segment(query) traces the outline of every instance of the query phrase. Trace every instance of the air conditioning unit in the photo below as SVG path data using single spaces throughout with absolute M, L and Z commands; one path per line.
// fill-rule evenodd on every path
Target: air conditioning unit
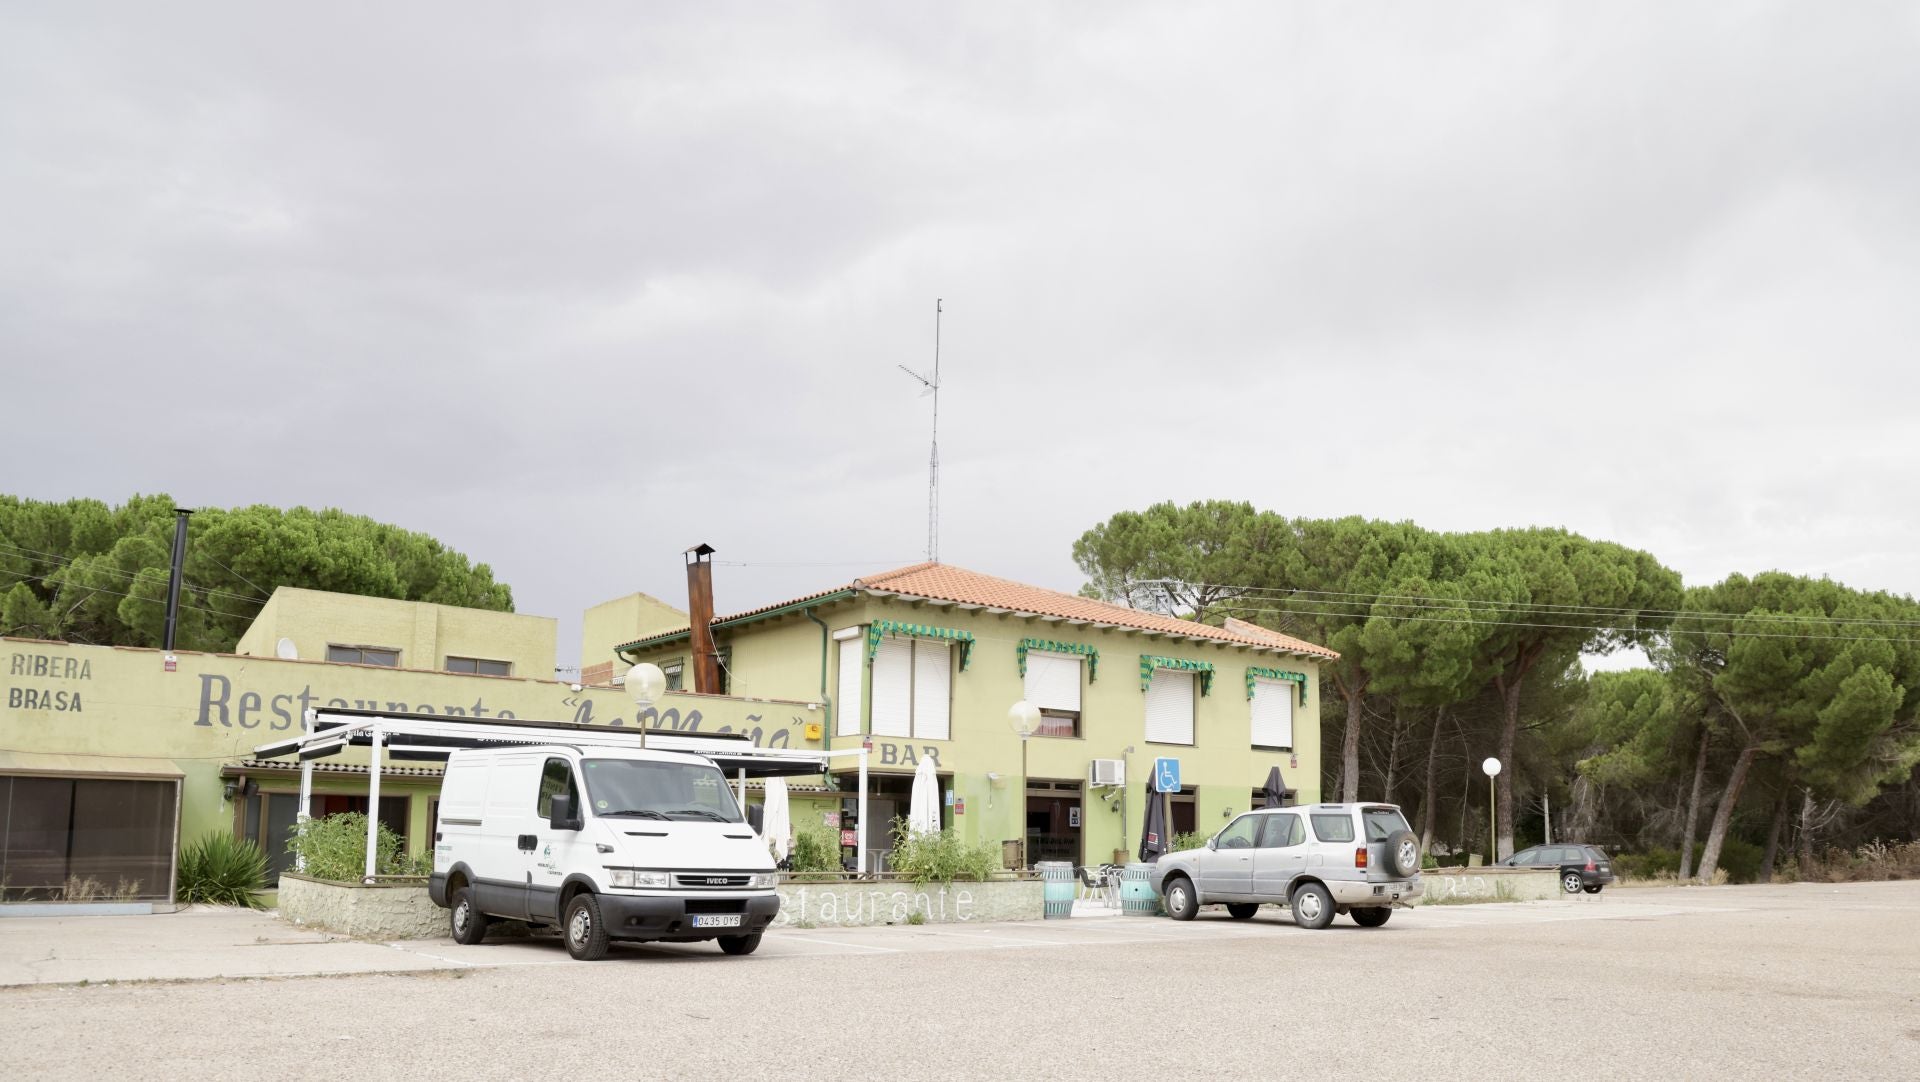
M 1089 782 L 1090 786 L 1123 786 L 1125 782 L 1125 760 L 1113 759 L 1092 759 L 1090 763 Z

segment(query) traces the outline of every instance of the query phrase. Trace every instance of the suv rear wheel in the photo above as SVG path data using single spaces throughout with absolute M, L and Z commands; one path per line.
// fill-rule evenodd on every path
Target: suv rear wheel
M 1326 887 L 1318 883 L 1309 882 L 1299 887 L 1292 896 L 1291 907 L 1295 923 L 1302 927 L 1313 930 L 1325 929 L 1335 917 L 1335 907 L 1333 899 Z
M 1388 922 L 1392 912 L 1391 908 L 1384 906 L 1374 906 L 1351 909 L 1350 915 L 1356 923 L 1364 927 L 1374 928 L 1379 927 Z
M 1175 876 L 1167 881 L 1164 887 L 1164 902 L 1169 916 L 1176 920 L 1185 921 L 1192 920 L 1197 912 L 1197 902 L 1191 882 L 1185 876 Z
M 1581 874 L 1573 869 L 1563 872 L 1562 881 L 1563 891 L 1568 894 L 1579 894 L 1584 886 Z

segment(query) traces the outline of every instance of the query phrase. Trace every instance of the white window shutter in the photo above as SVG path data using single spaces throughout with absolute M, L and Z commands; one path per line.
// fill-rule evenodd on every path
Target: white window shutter
M 861 734 L 863 715 L 863 666 L 866 641 L 863 635 L 857 638 L 847 638 L 839 642 L 838 690 L 834 706 L 836 717 L 835 736 L 852 736 Z
M 1025 699 L 1037 708 L 1077 712 L 1081 711 L 1081 681 L 1082 661 L 1076 656 L 1030 651 L 1027 656 L 1027 670 L 1025 678 Z
M 876 736 L 907 737 L 911 736 L 912 692 L 912 640 L 894 637 L 881 638 L 872 664 L 871 701 L 871 733 Z
M 950 739 L 951 645 L 943 641 L 916 639 L 913 643 L 914 680 L 913 685 L 913 736 L 924 739 L 945 740 Z
M 1254 695 L 1251 705 L 1251 744 L 1258 747 L 1291 748 L 1293 737 L 1293 709 L 1295 689 L 1294 684 L 1255 677 Z
M 1148 742 L 1192 745 L 1194 730 L 1194 673 L 1187 671 L 1155 668 L 1145 698 L 1146 727 L 1145 738 Z

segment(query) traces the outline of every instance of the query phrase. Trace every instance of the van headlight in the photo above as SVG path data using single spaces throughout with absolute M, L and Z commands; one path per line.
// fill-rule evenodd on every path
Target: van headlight
M 779 877 L 777 872 L 769 872 L 767 873 L 755 873 L 751 877 L 748 885 L 750 889 L 769 889 L 778 886 Z
M 647 871 L 629 868 L 608 868 L 610 886 L 614 888 L 623 889 L 665 889 L 668 885 L 668 873 L 664 871 Z

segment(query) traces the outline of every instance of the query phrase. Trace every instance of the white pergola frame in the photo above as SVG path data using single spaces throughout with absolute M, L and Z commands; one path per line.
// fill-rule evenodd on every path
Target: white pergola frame
M 865 746 L 829 750 L 761 748 L 737 734 L 704 734 L 554 723 L 503 723 L 434 715 L 412 715 L 309 709 L 303 713 L 303 734 L 255 747 L 254 757 L 268 760 L 295 753 L 301 757 L 297 823 L 306 823 L 311 799 L 314 760 L 357 744 L 369 747 L 368 828 L 364 882 L 374 882 L 376 869 L 382 750 L 437 757 L 462 748 L 549 745 L 682 752 L 706 757 L 723 770 L 734 767 L 743 813 L 746 777 L 826 775 L 832 758 L 857 755 L 859 781 L 856 832 L 857 871 L 864 875 L 867 869 L 866 831 L 869 748 Z M 297 858 L 296 870 L 304 870 L 304 858 Z

